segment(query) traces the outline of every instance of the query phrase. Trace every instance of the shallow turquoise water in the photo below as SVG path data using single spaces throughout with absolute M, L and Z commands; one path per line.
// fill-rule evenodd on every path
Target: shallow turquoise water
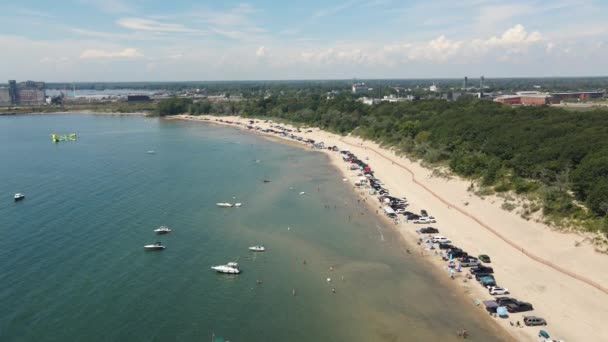
M 495 340 L 496 331 L 482 320 L 471 304 L 460 301 L 428 271 L 426 265 L 405 253 L 396 234 L 361 207 L 339 174 L 328 165 L 325 155 L 273 142 L 232 128 L 138 117 L 81 115 L 0 116 L 0 341 L 206 341 L 215 333 L 234 341 L 419 341 L 454 340 L 457 328 L 466 327 L 477 342 Z M 208 267 L 237 259 L 244 271 L 240 276 L 221 276 Z M 49 133 L 79 133 L 77 142 L 51 143 Z M 145 252 L 142 245 L 161 239 L 168 247 L 163 253 Z M 172 226 L 173 233 L 159 238 L 151 232 L 160 225 Z M 215 202 L 244 202 L 242 208 L 217 209 Z M 269 251 L 253 255 L 247 247 L 262 242 Z M 26 193 L 26 200 L 16 203 L 11 198 L 16 191 Z

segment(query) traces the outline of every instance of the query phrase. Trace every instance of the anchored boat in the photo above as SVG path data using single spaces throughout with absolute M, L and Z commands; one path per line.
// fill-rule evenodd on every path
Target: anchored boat
M 211 268 L 219 273 L 230 274 L 238 274 L 242 271 L 239 268 L 238 263 L 234 262 L 230 262 L 225 265 L 212 266 Z
M 146 250 L 164 250 L 166 247 L 160 242 L 155 242 L 157 243 L 145 245 L 144 248 Z
M 166 234 L 171 232 L 172 231 L 169 227 L 163 226 L 161 226 L 153 231 L 158 234 Z

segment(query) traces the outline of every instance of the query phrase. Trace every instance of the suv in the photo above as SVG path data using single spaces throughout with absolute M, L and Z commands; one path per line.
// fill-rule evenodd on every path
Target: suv
M 524 316 L 523 320 L 525 325 L 528 326 L 532 326 L 547 325 L 547 323 L 545 319 L 539 317 L 533 316 Z
M 507 288 L 497 287 L 499 286 L 493 286 L 495 287 L 490 287 L 489 290 L 490 295 L 500 295 L 509 294 L 509 292 Z

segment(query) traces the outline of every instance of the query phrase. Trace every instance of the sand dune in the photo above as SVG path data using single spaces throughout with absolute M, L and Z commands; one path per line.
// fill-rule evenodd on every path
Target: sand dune
M 560 233 L 552 230 L 543 224 L 523 219 L 515 213 L 500 209 L 500 203 L 480 198 L 467 191 L 470 181 L 455 178 L 449 179 L 433 177 L 432 171 L 375 144 L 355 137 L 342 137 L 314 128 L 312 133 L 295 133 L 300 136 L 324 142 L 328 146 L 347 148 L 361 158 L 369 158 L 368 163 L 394 196 L 406 196 L 410 203 L 409 210 L 415 212 L 423 208 L 438 219 L 438 223 L 433 225 L 457 245 L 473 255 L 488 254 L 492 257 L 492 265 L 499 285 L 509 288 L 512 297 L 533 303 L 535 310 L 527 314 L 545 318 L 549 324 L 545 329 L 554 337 L 570 341 L 608 341 L 608 327 L 604 322 L 608 317 L 608 256 L 595 252 L 592 246 L 584 244 L 577 246 L 576 242 L 582 240 L 581 235 Z M 522 321 L 523 314 L 514 314 L 507 319 L 498 319 L 499 323 L 518 340 L 537 341 L 538 327 L 513 328 L 508 321 Z M 461 277 L 454 280 L 455 285 L 462 288 L 462 293 L 476 299 L 491 299 L 487 291 L 474 281 L 464 283 Z M 417 225 L 401 223 L 396 227 L 412 249 L 419 236 L 415 232 Z M 337 153 L 325 150 L 336 167 L 352 182 L 356 181 L 355 172 L 349 170 Z M 184 116 L 179 118 L 190 120 L 217 119 L 220 117 Z M 244 124 L 250 119 L 225 117 L 221 119 Z M 427 252 L 429 259 L 439 267 L 446 264 Z M 260 121 L 257 125 L 268 129 L 271 124 Z

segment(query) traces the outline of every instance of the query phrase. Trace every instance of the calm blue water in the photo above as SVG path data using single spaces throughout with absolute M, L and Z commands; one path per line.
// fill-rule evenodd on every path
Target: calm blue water
M 213 332 L 234 341 L 411 341 L 456 340 L 454 331 L 465 326 L 476 341 L 495 341 L 497 332 L 467 303 L 461 302 L 426 269 L 427 265 L 405 253 L 396 234 L 365 211 L 322 154 L 272 142 L 258 136 L 230 128 L 138 117 L 81 115 L 0 116 L 0 341 L 209 341 Z M 221 276 L 208 267 L 237 259 L 244 271 L 240 276 Z M 51 143 L 49 133 L 79 133 L 77 142 Z M 145 252 L 142 245 L 160 240 L 168 246 L 164 252 Z M 244 202 L 242 208 L 217 209 L 215 202 Z M 166 224 L 175 230 L 159 239 L 152 230 Z M 263 242 L 269 251 L 253 255 L 246 247 Z M 11 197 L 17 192 L 26 193 L 26 200 L 15 203 Z

